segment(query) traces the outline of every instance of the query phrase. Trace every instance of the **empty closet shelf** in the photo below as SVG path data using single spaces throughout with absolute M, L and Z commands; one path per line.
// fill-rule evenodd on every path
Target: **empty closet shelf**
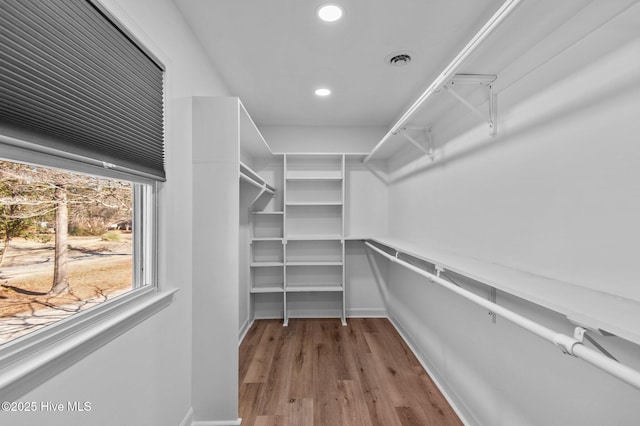
M 284 266 L 283 262 L 273 261 L 266 261 L 262 262 L 253 262 L 251 263 L 251 267 L 275 267 Z
M 315 201 L 299 202 L 293 201 L 295 202 L 287 202 L 286 205 L 289 206 L 341 206 L 344 204 L 340 201 Z
M 342 180 L 342 176 L 334 175 L 336 176 L 315 176 L 311 175 L 309 176 L 299 176 L 293 175 L 295 176 L 289 176 L 287 177 L 287 181 L 340 181 Z
M 293 236 L 288 236 L 284 239 L 295 241 L 334 241 L 332 240 L 339 241 L 343 238 L 339 235 L 297 235 Z
M 301 171 L 291 171 L 287 174 L 286 179 L 288 181 L 329 181 L 333 180 L 335 181 L 339 181 L 343 179 L 341 172 L 339 171 L 328 171 L 321 173 L 316 173 L 310 174 L 309 172 Z
M 288 266 L 341 266 L 344 264 L 340 261 L 287 261 L 286 264 Z
M 342 292 L 343 290 L 342 286 L 338 285 L 323 285 L 319 284 L 319 285 L 300 286 L 292 285 L 288 285 L 286 291 L 289 292 Z
M 263 286 L 255 287 L 251 288 L 250 292 L 254 294 L 259 293 L 283 293 L 284 290 L 283 285 L 274 285 L 270 286 Z

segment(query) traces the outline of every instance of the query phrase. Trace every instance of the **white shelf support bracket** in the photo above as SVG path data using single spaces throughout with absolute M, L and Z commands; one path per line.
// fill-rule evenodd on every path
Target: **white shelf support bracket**
M 401 134 L 410 142 L 425 154 L 430 156 L 430 152 L 429 149 L 406 132 L 406 128 L 402 128 L 399 132 Z
M 424 129 L 425 138 L 427 142 L 427 150 L 428 150 L 427 154 L 430 160 L 433 161 L 435 160 L 435 151 L 432 130 L 430 127 L 426 129 Z
M 584 339 L 588 340 L 593 346 L 606 356 L 615 361 L 619 361 L 616 358 L 597 342 L 597 341 L 587 334 L 588 330 L 582 327 L 576 327 L 574 331 L 574 339 L 581 343 L 582 343 Z
M 497 135 L 497 96 L 493 91 L 492 83 L 498 78 L 494 75 L 457 74 L 443 86 L 443 89 L 466 107 L 483 121 L 487 123 L 489 127 L 489 133 L 493 136 Z M 470 85 L 486 87 L 488 94 L 488 99 L 489 111 L 488 115 L 473 105 L 453 87 L 461 86 L 463 85 Z
M 441 265 L 439 264 L 436 264 L 434 265 L 435 269 L 437 278 L 438 277 L 440 277 L 441 273 L 445 272 L 445 268 Z
M 493 85 L 489 85 L 489 106 L 490 120 L 492 124 L 490 126 L 490 130 L 489 134 L 492 136 L 497 136 L 497 123 L 498 125 L 497 116 L 497 94 L 493 92 Z
M 497 295 L 496 288 L 494 287 L 490 287 L 488 300 L 489 299 L 492 303 L 497 303 Z M 492 319 L 492 323 L 495 324 L 497 320 L 496 315 L 496 313 L 490 310 L 488 312 Z

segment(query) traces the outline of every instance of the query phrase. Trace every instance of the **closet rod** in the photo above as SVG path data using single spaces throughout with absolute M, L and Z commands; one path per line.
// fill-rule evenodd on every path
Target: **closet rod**
M 245 173 L 240 173 L 240 179 L 245 181 L 250 184 L 260 189 L 264 189 L 267 193 L 274 194 L 274 192 L 267 183 L 262 184 L 249 176 L 244 174 Z
M 369 242 L 365 241 L 367 246 L 381 255 L 398 264 L 418 274 L 428 278 L 432 281 L 508 320 L 528 331 L 552 343 L 558 347 L 565 353 L 575 356 L 612 375 L 632 386 L 640 390 L 640 372 L 637 371 L 587 347 L 579 341 L 574 338 L 552 330 L 503 307 L 481 297 L 467 290 L 463 289 L 440 277 L 415 266 L 397 257 L 398 253 L 394 256 L 382 250 Z
M 500 8 L 458 54 L 453 60 L 431 84 L 409 108 L 386 134 L 363 161 L 365 164 L 370 161 L 388 140 L 399 132 L 413 115 L 422 105 L 425 102 L 436 93 L 454 76 L 457 70 L 471 53 L 486 39 L 515 8 L 519 4 L 521 0 L 506 0 Z

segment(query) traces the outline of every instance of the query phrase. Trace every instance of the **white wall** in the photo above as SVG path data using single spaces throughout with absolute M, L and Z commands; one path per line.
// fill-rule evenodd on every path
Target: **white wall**
M 640 301 L 640 288 L 637 284 L 637 243 L 640 239 L 640 200 L 637 196 L 640 182 L 640 119 L 640 42 L 637 34 L 623 44 L 607 45 L 607 36 L 615 33 L 609 27 L 594 37 L 585 39 L 499 95 L 499 138 L 490 140 L 484 127 L 470 130 L 445 145 L 445 161 L 394 182 L 389 189 L 389 233 L 394 239 L 440 248 Z M 430 284 L 394 264 L 389 271 L 389 307 L 391 315 L 472 423 L 497 425 L 634 424 L 640 416 L 639 391 L 576 359 L 563 355 L 557 348 L 499 319 L 494 325 L 486 312 Z M 572 336 L 572 327 L 563 316 L 498 292 L 498 303 Z M 640 369 L 640 347 L 613 336 L 599 339 L 622 362 Z M 584 59 L 592 45 L 596 53 L 606 46 L 609 52 L 591 54 L 590 61 L 571 67 L 572 54 Z M 536 87 L 536 77 L 557 76 L 548 85 Z M 524 100 L 519 98 L 529 84 L 540 89 Z M 486 288 L 472 287 L 485 296 Z M 447 154 L 456 151 L 462 154 L 447 158 Z
M 191 310 L 192 252 L 192 162 L 190 116 L 185 98 L 194 95 L 227 95 L 227 88 L 218 76 L 170 0 L 111 0 L 104 3 L 128 16 L 133 23 L 143 31 L 166 61 L 168 84 L 166 134 L 166 160 L 167 182 L 162 185 L 160 210 L 161 230 L 160 285 L 165 288 L 179 288 L 173 304 L 153 317 L 108 344 L 23 397 L 24 401 L 92 401 L 92 410 L 87 413 L 34 413 L 17 415 L 0 419 L 1 424 L 22 425 L 103 425 L 130 424 L 156 426 L 161 425 L 178 425 L 190 409 L 192 392 L 191 386 L 192 328 Z M 225 383 L 217 383 L 218 387 L 225 388 Z
M 274 152 L 287 153 L 368 153 L 382 137 L 387 130 L 383 127 L 323 127 L 301 126 L 260 126 L 260 130 Z

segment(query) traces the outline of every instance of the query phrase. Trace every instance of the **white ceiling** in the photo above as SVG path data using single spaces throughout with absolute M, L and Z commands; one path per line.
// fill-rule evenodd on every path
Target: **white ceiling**
M 174 0 L 233 94 L 240 98 L 258 125 L 289 126 L 390 126 L 440 72 L 501 5 L 500 0 L 203 0 Z M 323 23 L 314 15 L 318 6 L 328 2 L 340 4 L 345 10 L 343 19 L 334 24 Z M 384 62 L 389 53 L 405 50 L 412 51 L 413 61 L 406 67 L 392 67 Z M 313 91 L 320 86 L 329 87 L 333 93 L 328 98 L 317 98 Z

